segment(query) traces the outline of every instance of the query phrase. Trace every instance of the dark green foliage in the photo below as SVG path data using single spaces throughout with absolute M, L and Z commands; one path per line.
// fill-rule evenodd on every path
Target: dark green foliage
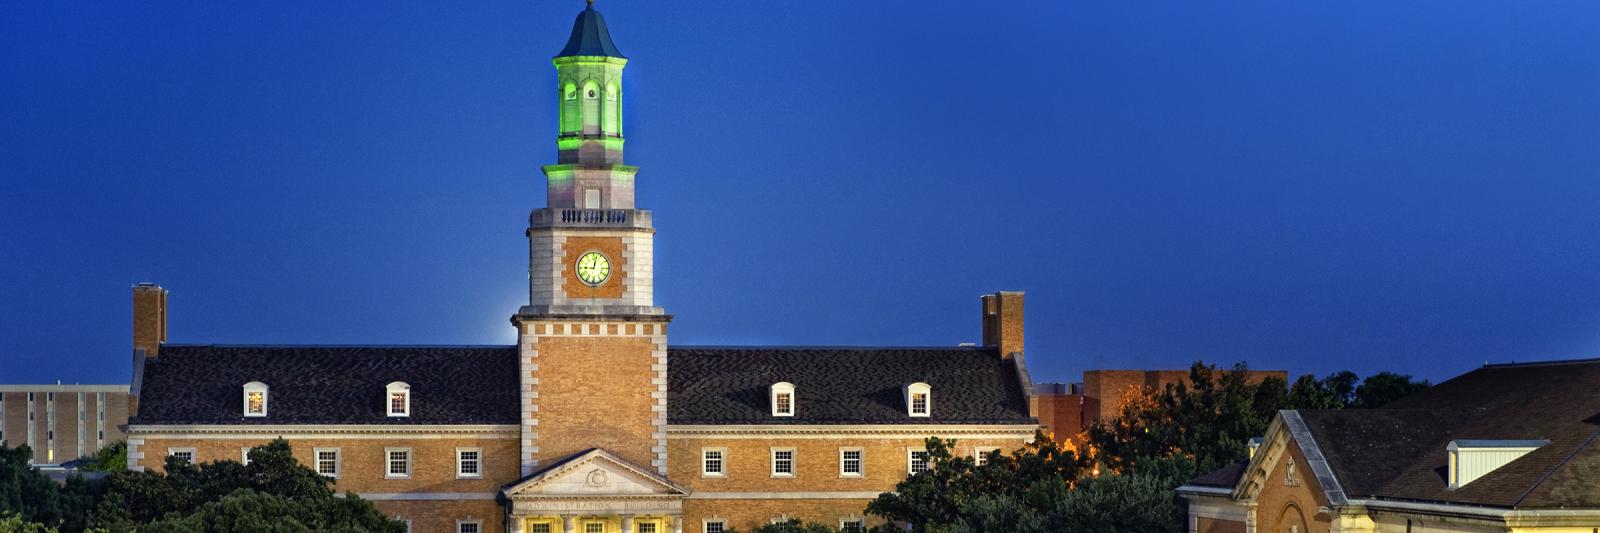
M 1364 408 L 1377 408 L 1396 400 L 1414 393 L 1419 392 L 1431 386 L 1428 381 L 1413 381 L 1411 376 L 1384 371 L 1366 378 L 1354 391 L 1355 402 L 1351 407 Z
M 100 449 L 95 456 L 83 459 L 78 466 L 80 471 L 91 472 L 111 472 L 127 470 L 127 447 L 125 442 L 120 441 Z
M 1186 530 L 1185 507 L 1173 490 L 1196 476 L 1246 458 L 1248 439 L 1262 435 L 1279 410 L 1375 407 L 1428 386 L 1426 382 L 1414 383 L 1409 377 L 1380 372 L 1363 382 L 1354 373 L 1340 372 L 1321 379 L 1303 375 L 1292 386 L 1274 377 L 1252 385 L 1242 363 L 1227 371 L 1196 362 L 1190 369 L 1190 384 L 1176 384 L 1129 400 L 1115 422 L 1093 426 L 1085 433 L 1085 452 L 1069 444 L 1057 444 L 1041 433 L 1031 445 L 978 467 L 972 459 L 952 455 L 953 443 L 934 438 L 927 441 L 932 470 L 906 478 L 893 493 L 884 493 L 868 505 L 867 513 L 911 527 L 912 531 L 934 533 L 1020 532 L 1127 532 L 1179 533 Z M 874 532 L 896 531 L 891 525 L 874 528 Z
M 251 449 L 249 466 L 228 460 L 197 465 L 169 457 L 165 473 L 115 471 L 102 480 L 70 479 L 65 486 L 58 486 L 27 466 L 29 452 L 0 449 L 5 461 L 0 477 L 0 511 L 17 511 L 24 521 L 37 522 L 72 533 L 94 527 L 116 532 L 215 532 L 238 531 L 294 532 L 314 531 L 402 533 L 406 526 L 381 515 L 372 504 L 353 495 L 336 496 L 329 479 L 295 462 L 287 442 L 280 440 Z M 102 452 L 96 459 L 118 454 Z M 7 501 L 7 494 L 20 496 Z
M 59 490 L 54 482 L 31 466 L 33 452 L 29 446 L 24 445 L 16 448 L 0 447 L 0 512 L 14 514 L 23 523 L 57 524 L 64 516 Z

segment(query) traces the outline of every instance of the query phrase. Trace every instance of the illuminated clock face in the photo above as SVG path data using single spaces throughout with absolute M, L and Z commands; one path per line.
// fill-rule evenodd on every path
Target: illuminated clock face
M 609 278 L 611 266 L 607 257 L 599 252 L 590 251 L 583 254 L 578 258 L 576 265 L 576 274 L 580 281 L 591 286 L 597 286 L 603 283 Z

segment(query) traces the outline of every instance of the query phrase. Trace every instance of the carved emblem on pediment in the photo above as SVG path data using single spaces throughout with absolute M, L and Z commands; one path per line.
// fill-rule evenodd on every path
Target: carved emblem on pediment
M 607 471 L 597 468 L 589 472 L 585 480 L 585 484 L 591 487 L 600 488 L 607 486 L 609 482 Z

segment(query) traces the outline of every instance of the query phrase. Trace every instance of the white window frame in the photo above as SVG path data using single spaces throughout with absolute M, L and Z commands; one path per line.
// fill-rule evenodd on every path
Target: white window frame
M 786 382 L 779 382 L 771 385 L 769 394 L 771 411 L 772 415 L 778 417 L 794 417 L 797 410 L 797 397 L 795 393 L 795 387 L 792 383 Z M 786 395 L 788 399 L 787 411 L 780 411 L 779 402 L 780 395 Z
M 384 452 L 383 470 L 385 479 L 411 479 L 413 471 L 414 458 L 412 448 L 406 447 L 385 447 Z M 397 474 L 392 471 L 393 453 L 404 453 L 405 457 L 404 461 L 405 467 L 405 472 Z
M 1001 447 L 995 446 L 975 446 L 973 449 L 973 456 L 975 465 L 980 466 L 984 465 L 988 463 L 988 455 L 999 452 Z
M 253 381 L 243 385 L 242 402 L 242 412 L 244 417 L 266 417 L 270 410 L 270 397 L 269 386 L 259 381 Z M 261 412 L 257 413 L 252 413 L 250 407 L 250 397 L 252 393 L 260 393 L 262 398 L 261 407 Z
M 908 475 L 913 475 L 917 473 L 914 467 L 915 461 L 915 454 L 920 453 L 925 455 L 923 461 L 925 464 L 927 469 L 931 471 L 931 458 L 927 456 L 927 452 L 926 449 L 918 448 L 907 448 L 907 461 Z
M 797 468 L 797 455 L 795 447 L 772 447 L 770 450 L 770 463 L 771 477 L 776 478 L 791 478 L 795 477 Z M 778 452 L 788 452 L 789 456 L 788 462 L 789 470 L 786 474 L 778 471 Z
M 384 411 L 388 417 L 409 417 L 410 411 L 411 388 L 407 383 L 398 381 L 390 383 L 386 386 L 386 392 L 384 398 Z M 403 395 L 403 411 L 399 412 L 394 411 L 393 407 L 393 395 L 398 394 Z
M 465 520 L 457 520 L 456 522 L 455 533 L 460 533 L 462 530 L 462 526 L 471 524 L 475 526 L 475 533 L 484 533 L 483 522 L 481 519 L 467 519 Z
M 247 447 L 241 447 L 241 464 L 248 466 L 250 463 L 249 457 L 249 453 L 253 447 L 245 446 Z
M 840 531 L 847 531 L 866 532 L 864 517 L 841 517 L 839 527 Z M 856 529 L 847 529 L 847 526 L 852 523 L 856 523 L 860 525 L 860 527 Z
M 342 471 L 342 452 L 340 448 L 336 447 L 322 447 L 313 449 L 313 457 L 312 465 L 314 471 L 329 478 L 338 479 Z M 334 454 L 334 470 L 332 474 L 324 473 L 321 469 L 323 452 L 330 452 Z
M 721 518 L 708 518 L 702 520 L 702 533 L 711 533 L 710 528 L 712 524 L 716 524 L 721 528 L 719 531 L 724 532 L 728 531 L 728 520 Z
M 839 450 L 839 477 L 844 478 L 857 478 L 864 477 L 865 452 L 863 447 L 841 447 Z M 849 472 L 846 468 L 846 452 L 854 452 L 858 453 L 857 460 L 857 472 Z
M 707 447 L 701 449 L 701 474 L 703 478 L 726 478 L 728 474 L 728 448 L 724 447 Z M 720 454 L 719 461 L 719 471 L 713 472 L 707 470 L 708 454 L 714 452 Z
M 905 399 L 907 412 L 910 417 L 926 418 L 931 416 L 932 407 L 931 388 L 927 383 L 918 382 L 910 384 L 905 387 Z M 924 399 L 923 410 L 919 412 L 915 407 L 914 399 L 920 394 Z
M 456 473 L 456 478 L 461 479 L 475 479 L 482 478 L 485 467 L 485 460 L 482 448 L 472 447 L 461 447 L 456 449 L 455 453 Z M 462 467 L 464 463 L 462 456 L 463 452 L 476 452 L 476 473 L 465 473 Z
M 198 464 L 198 457 L 196 448 L 190 447 L 182 447 L 180 448 L 168 448 L 167 456 L 175 456 L 180 453 L 188 453 L 188 462 L 191 464 Z

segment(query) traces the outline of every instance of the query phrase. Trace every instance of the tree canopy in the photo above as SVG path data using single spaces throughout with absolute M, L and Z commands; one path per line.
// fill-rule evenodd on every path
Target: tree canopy
M 158 532 L 223 532 L 227 531 L 308 532 L 315 531 L 404 533 L 404 523 L 388 519 L 369 502 L 351 494 L 336 495 L 330 479 L 296 462 L 287 442 L 281 439 L 251 449 L 248 465 L 226 460 L 196 465 L 177 458 L 168 458 L 164 473 L 117 470 L 99 481 L 74 477 L 61 487 L 28 465 L 32 453 L 25 447 L 0 451 L 0 512 L 13 512 L 20 522 L 71 532 L 88 530 Z M 109 470 L 126 451 L 107 448 L 97 455 L 98 466 Z

